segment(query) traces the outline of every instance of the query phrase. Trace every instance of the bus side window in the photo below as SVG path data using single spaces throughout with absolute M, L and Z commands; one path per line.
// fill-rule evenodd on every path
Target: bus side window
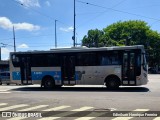
M 111 64 L 111 60 L 107 55 L 105 56 L 101 56 L 100 65 L 110 65 Z
M 91 52 L 86 52 L 88 53 L 78 53 L 77 56 L 76 62 L 77 66 L 95 66 L 96 64 L 96 54 L 95 54 Z
M 99 64 L 101 65 L 105 65 L 103 66 L 108 65 L 116 65 L 120 64 L 121 60 L 120 62 L 120 54 L 119 56 L 118 52 L 109 52 L 107 53 L 103 52 L 99 54 Z

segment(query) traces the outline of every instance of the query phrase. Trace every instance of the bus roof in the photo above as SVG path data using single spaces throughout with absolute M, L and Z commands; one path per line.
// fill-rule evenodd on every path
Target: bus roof
M 11 52 L 11 54 L 15 53 L 20 54 L 25 54 L 29 53 L 27 54 L 42 53 L 61 53 L 76 52 L 82 52 L 97 51 L 103 51 L 118 50 L 123 50 L 138 49 L 144 49 L 144 46 L 142 45 L 136 45 L 134 46 L 120 46 L 106 47 L 93 48 L 83 47 L 79 47 L 65 48 L 58 48 L 45 51 L 39 50 L 30 51 L 20 52 Z

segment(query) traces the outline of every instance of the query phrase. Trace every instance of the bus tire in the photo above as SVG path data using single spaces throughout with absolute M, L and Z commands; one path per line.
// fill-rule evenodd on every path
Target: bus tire
M 110 89 L 118 89 L 120 85 L 120 79 L 116 76 L 112 75 L 114 76 L 110 76 L 106 78 L 105 83 L 107 88 Z
M 7 83 L 7 85 L 10 85 L 10 83 Z
M 48 76 L 44 78 L 42 82 L 44 87 L 44 88 L 49 89 L 53 88 L 55 84 L 54 83 L 54 79 L 52 77 Z
M 2 82 L 0 82 L 0 85 L 2 85 Z

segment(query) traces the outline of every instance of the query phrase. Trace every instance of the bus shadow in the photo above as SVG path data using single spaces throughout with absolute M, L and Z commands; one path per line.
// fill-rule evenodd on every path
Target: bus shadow
M 148 88 L 144 87 L 120 87 L 119 89 L 113 90 L 108 89 L 103 87 L 104 88 L 100 87 L 64 87 L 51 89 L 47 89 L 39 87 L 18 87 L 20 88 L 10 89 L 13 91 L 48 91 L 63 92 L 150 92 L 150 90 Z

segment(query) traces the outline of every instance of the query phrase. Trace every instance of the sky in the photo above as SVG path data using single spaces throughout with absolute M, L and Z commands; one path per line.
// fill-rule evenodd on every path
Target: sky
M 0 44 L 2 55 L 2 60 L 6 60 L 9 59 L 9 53 L 14 51 L 13 29 L 13 25 L 15 30 L 15 35 L 16 51 L 44 50 L 49 50 L 55 47 L 55 20 L 57 20 L 56 24 L 57 48 L 69 47 L 73 47 L 73 42 L 72 38 L 73 34 L 74 18 L 74 0 L 1 0 L 0 7 Z M 87 35 L 88 30 L 93 29 L 97 29 L 101 30 L 109 25 L 110 25 L 119 21 L 136 20 L 142 20 L 146 22 L 151 28 L 151 29 L 156 31 L 160 33 L 160 0 L 75 0 L 76 16 L 76 40 L 77 44 L 81 44 L 82 38 L 83 40 L 84 35 Z

